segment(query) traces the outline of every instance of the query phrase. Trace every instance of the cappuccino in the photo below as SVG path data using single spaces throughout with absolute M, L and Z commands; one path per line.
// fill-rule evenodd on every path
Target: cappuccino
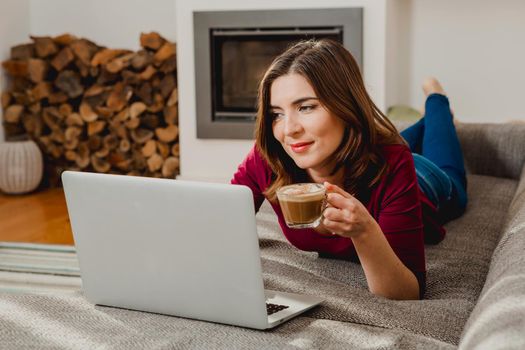
M 321 220 L 325 202 L 325 189 L 323 185 L 314 183 L 301 183 L 282 187 L 277 190 L 277 195 L 287 226 L 291 228 L 312 228 L 318 226 Z

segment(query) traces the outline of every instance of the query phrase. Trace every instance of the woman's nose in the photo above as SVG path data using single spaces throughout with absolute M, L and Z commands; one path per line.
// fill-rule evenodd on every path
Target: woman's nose
M 293 135 L 298 133 L 302 130 L 302 126 L 301 125 L 298 121 L 295 115 L 291 114 L 290 113 L 286 119 L 285 117 L 285 121 L 284 130 L 285 135 Z

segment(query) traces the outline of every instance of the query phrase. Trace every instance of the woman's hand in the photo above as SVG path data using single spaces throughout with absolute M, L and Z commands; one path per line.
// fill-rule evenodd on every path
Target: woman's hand
M 374 218 L 372 217 L 365 206 L 357 199 L 339 187 L 325 181 L 324 185 L 327 192 L 327 206 L 323 212 L 323 217 L 322 224 L 326 230 L 338 235 L 349 238 L 356 238 L 375 229 L 378 225 Z
M 329 232 L 345 237 L 351 238 L 365 274 L 369 288 L 372 293 L 392 299 L 406 300 L 419 298 L 419 285 L 414 273 L 407 268 L 394 252 L 381 228 L 362 203 L 344 190 L 335 185 L 325 182 L 324 185 L 327 191 L 327 206 L 323 213 L 323 219 L 318 232 L 324 233 Z

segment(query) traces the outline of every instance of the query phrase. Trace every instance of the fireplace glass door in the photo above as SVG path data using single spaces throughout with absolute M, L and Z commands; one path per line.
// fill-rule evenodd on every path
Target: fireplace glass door
M 212 101 L 213 121 L 251 121 L 255 120 L 258 85 L 266 70 L 277 56 L 298 41 L 313 38 L 329 38 L 342 43 L 342 28 L 336 27 L 328 28 L 273 28 L 239 29 L 211 29 L 211 45 Z

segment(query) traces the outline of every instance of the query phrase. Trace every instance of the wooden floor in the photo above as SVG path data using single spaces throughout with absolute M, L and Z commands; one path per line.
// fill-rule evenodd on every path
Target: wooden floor
M 64 194 L 62 188 L 57 188 L 53 189 L 48 189 L 25 195 L 8 195 L 0 193 L 0 241 L 31 242 L 55 244 L 64 244 L 73 245 L 73 239 L 66 206 Z

